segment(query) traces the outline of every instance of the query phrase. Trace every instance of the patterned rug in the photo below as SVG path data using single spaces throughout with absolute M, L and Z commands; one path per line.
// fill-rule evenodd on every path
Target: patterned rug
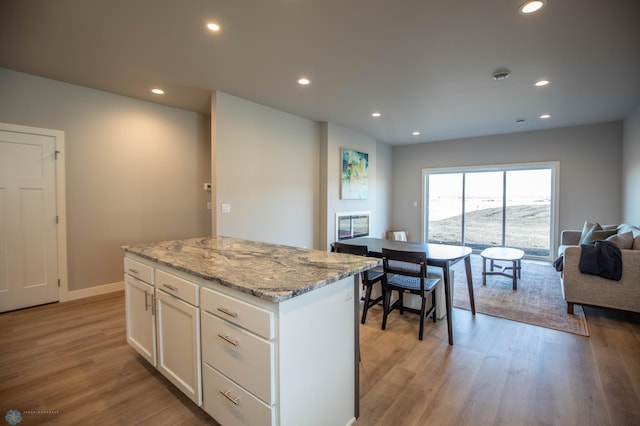
M 530 261 L 522 260 L 522 277 L 518 282 L 516 291 L 512 290 L 512 279 L 497 275 L 487 276 L 487 286 L 482 286 L 482 258 L 478 255 L 472 255 L 471 260 L 476 312 L 585 336 L 589 336 L 586 320 L 583 309 L 580 305 L 575 305 L 573 316 L 566 313 L 567 306 L 562 296 L 559 274 L 549 262 Z M 454 273 L 454 307 L 470 310 L 464 263 L 460 262 L 452 267 Z

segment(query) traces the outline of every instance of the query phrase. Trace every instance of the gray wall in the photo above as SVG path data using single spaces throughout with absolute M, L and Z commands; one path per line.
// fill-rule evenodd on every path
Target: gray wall
M 580 229 L 585 220 L 596 221 L 602 223 L 620 223 L 622 198 L 621 192 L 622 122 L 607 123 L 539 131 L 393 147 L 392 203 L 393 207 L 391 223 L 393 227 L 408 229 L 410 236 L 419 236 L 421 231 L 422 169 L 433 168 L 490 165 L 518 163 L 559 161 L 559 218 L 558 229 Z
M 388 195 L 390 188 L 390 177 L 391 151 L 389 146 L 377 142 L 373 139 L 363 134 L 332 123 L 323 123 L 323 143 L 323 154 L 326 158 L 324 162 L 326 170 L 323 184 L 326 190 L 326 207 L 323 211 L 326 218 L 326 225 L 321 245 L 326 249 L 335 239 L 336 228 L 335 217 L 336 213 L 364 211 L 371 211 L 371 236 L 382 237 L 387 226 L 389 213 Z M 367 153 L 369 161 L 368 188 L 368 197 L 364 200 L 351 200 L 341 199 L 341 148 L 347 148 Z
M 65 131 L 68 274 L 70 291 L 119 282 L 123 280 L 122 245 L 171 239 L 210 235 L 210 212 L 205 208 L 210 195 L 203 190 L 203 183 L 210 180 L 210 131 L 208 116 L 12 71 L 0 68 L 0 121 L 15 124 Z
M 268 242 L 312 248 L 318 248 L 320 221 L 320 127 L 319 123 L 251 102 L 217 91 L 212 98 L 213 145 L 215 149 L 213 176 L 215 184 L 215 213 L 213 217 L 216 234 Z M 222 203 L 231 205 L 231 213 L 221 213 Z
M 214 92 L 212 96 L 212 155 L 215 208 L 212 227 L 215 234 L 325 250 L 335 238 L 335 212 L 371 210 L 374 235 L 381 236 L 386 228 L 389 215 L 388 195 L 390 190 L 391 156 L 390 147 L 358 132 L 330 123 L 320 123 L 264 106 L 221 92 Z M 369 153 L 369 196 L 367 200 L 340 200 L 340 150 L 341 146 Z M 222 204 L 230 204 L 230 213 L 221 213 Z
M 624 136 L 622 161 L 623 203 L 623 207 L 622 218 L 624 222 L 640 225 L 640 104 L 633 110 L 624 122 Z

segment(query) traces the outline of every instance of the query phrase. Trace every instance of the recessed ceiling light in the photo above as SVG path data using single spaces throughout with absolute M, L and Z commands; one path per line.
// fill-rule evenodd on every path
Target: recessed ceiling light
M 414 136 L 416 136 L 420 135 L 420 132 L 419 131 L 416 131 L 412 132 L 413 137 Z
M 375 112 L 370 115 L 375 118 L 381 117 L 381 113 L 377 112 Z
M 310 80 L 306 78 L 300 78 L 298 81 L 299 84 L 302 85 L 306 85 L 310 84 Z
M 551 114 L 547 114 L 549 113 L 540 115 L 540 118 L 543 119 L 547 119 L 551 117 Z
M 214 23 L 208 23 L 207 26 L 208 29 L 216 32 L 220 30 L 220 26 L 218 24 Z
M 545 0 L 528 0 L 521 4 L 519 8 L 519 13 L 524 14 L 530 14 L 538 11 L 546 5 L 547 1 Z
M 539 80 L 535 82 L 535 86 L 540 87 L 548 85 L 551 82 L 548 80 Z
M 163 90 L 159 88 L 155 88 L 151 90 L 151 92 L 157 95 L 161 95 L 165 93 L 164 90 Z

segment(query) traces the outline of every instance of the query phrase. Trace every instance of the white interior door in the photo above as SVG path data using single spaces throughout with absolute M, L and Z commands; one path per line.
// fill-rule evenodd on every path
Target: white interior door
M 8 130 L 0 125 L 0 312 L 12 310 L 52 302 L 59 301 L 56 214 L 56 137 L 34 133 Z

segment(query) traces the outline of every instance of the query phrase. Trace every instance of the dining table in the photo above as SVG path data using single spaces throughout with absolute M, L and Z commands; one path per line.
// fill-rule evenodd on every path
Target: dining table
M 450 279 L 451 275 L 451 266 L 460 261 L 464 261 L 471 311 L 475 316 L 475 306 L 470 258 L 472 252 L 471 248 L 459 245 L 413 242 L 401 241 L 370 237 L 358 237 L 339 241 L 343 244 L 360 245 L 366 245 L 369 252 L 377 256 L 382 256 L 382 248 L 386 249 L 424 252 L 426 256 L 428 266 L 432 266 L 442 268 L 443 272 L 443 285 L 445 293 L 446 316 L 448 329 L 448 340 L 450 345 L 453 345 L 452 308 L 453 284 Z

